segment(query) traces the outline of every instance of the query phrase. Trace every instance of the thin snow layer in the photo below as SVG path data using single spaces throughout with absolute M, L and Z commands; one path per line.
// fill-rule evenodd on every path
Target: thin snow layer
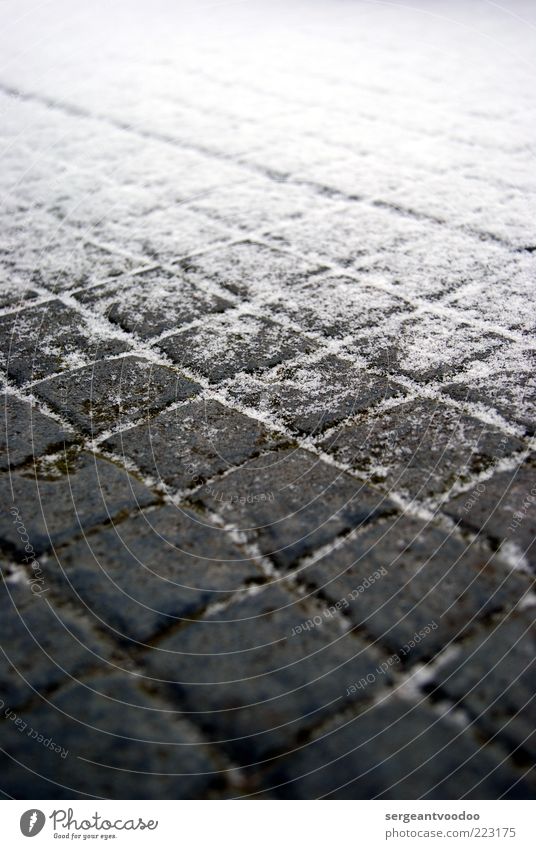
M 89 312 L 150 343 L 209 319 L 204 332 L 188 336 L 192 362 L 210 376 L 210 361 L 220 360 L 227 376 L 240 346 L 245 371 L 255 371 L 255 339 L 263 350 L 257 371 L 300 353 L 293 332 L 329 346 L 373 374 L 389 372 L 408 381 L 466 387 L 475 403 L 513 411 L 516 421 L 531 415 L 526 364 L 536 322 L 536 176 L 533 145 L 536 120 L 532 63 L 536 36 L 534 6 L 521 0 L 508 4 L 445 2 L 423 3 L 420 9 L 401 4 L 351 3 L 338 0 L 225 4 L 98 2 L 56 0 L 36 9 L 28 0 L 3 3 L 0 47 L 4 60 L 0 78 L 0 186 L 4 211 L 0 233 L 1 309 L 14 309 L 21 300 L 69 292 Z M 83 331 L 74 339 L 42 338 L 42 355 L 66 368 L 85 360 L 80 348 Z M 306 371 L 287 380 L 289 389 L 298 382 L 306 409 L 322 403 L 321 378 Z M 37 331 L 21 318 L 14 331 L 20 340 Z M 501 373 L 501 357 L 508 358 L 508 385 L 489 376 Z M 159 269 L 139 275 L 130 273 L 151 264 Z M 250 311 L 247 321 L 236 302 Z

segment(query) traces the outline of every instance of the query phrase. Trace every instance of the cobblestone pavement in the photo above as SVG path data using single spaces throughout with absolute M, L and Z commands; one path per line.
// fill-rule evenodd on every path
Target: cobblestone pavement
M 3 369 L 0 666 L 1 791 L 15 798 L 528 798 L 536 791 L 534 737 L 536 418 L 535 350 L 536 207 L 534 63 L 536 15 L 531 2 L 378 3 L 343 0 L 196 4 L 7 0 L 0 10 L 0 194 L 0 361 Z

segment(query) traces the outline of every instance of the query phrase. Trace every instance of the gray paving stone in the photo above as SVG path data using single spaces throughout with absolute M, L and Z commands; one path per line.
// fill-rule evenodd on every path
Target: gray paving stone
M 109 278 L 116 278 L 140 266 L 140 261 L 120 252 L 113 252 L 81 239 L 76 230 L 65 233 L 64 244 L 47 246 L 30 278 L 34 283 L 47 288 L 54 293 L 89 287 Z
M 405 395 L 405 390 L 387 377 L 369 375 L 363 366 L 350 364 L 337 356 L 328 354 L 317 361 L 295 365 L 283 364 L 269 376 L 261 379 L 239 377 L 228 386 L 228 393 L 239 402 L 254 409 L 262 416 L 267 415 L 275 417 L 299 434 L 314 435 L 361 411 L 373 408 L 383 400 L 398 395 Z
M 247 181 L 239 184 L 239 190 L 233 192 L 229 186 L 223 186 L 194 201 L 191 207 L 233 228 L 239 227 L 248 232 L 280 226 L 281 220 L 286 218 L 299 219 L 313 207 L 321 213 L 328 215 L 340 204 L 327 197 L 316 193 L 307 187 L 285 183 L 268 182 L 257 177 L 250 177 Z
M 323 270 L 320 263 L 301 260 L 291 255 L 251 241 L 245 241 L 188 259 L 181 264 L 193 282 L 200 282 L 207 279 L 217 282 L 236 295 L 247 298 L 266 295 L 271 296 L 279 290 L 288 291 L 308 277 Z
M 272 434 L 259 422 L 211 400 L 188 403 L 176 409 L 164 412 L 146 423 L 122 432 L 105 440 L 104 446 L 117 454 L 134 461 L 143 472 L 175 488 L 188 487 L 225 471 L 259 453 L 269 449 L 282 442 L 281 438 Z
M 178 271 L 175 275 L 158 267 L 118 282 L 113 281 L 77 294 L 78 299 L 84 304 L 92 307 L 126 330 L 135 333 L 143 339 L 149 339 L 205 316 L 209 313 L 223 311 L 232 304 L 223 298 L 196 286 Z
M 268 310 L 276 316 L 284 317 L 297 323 L 305 329 L 338 339 L 363 335 L 367 337 L 375 333 L 384 333 L 389 326 L 388 319 L 392 318 L 398 327 L 402 319 L 413 313 L 412 306 L 402 299 L 381 289 L 348 277 L 321 274 L 306 278 L 293 287 L 292 292 L 275 296 L 267 306 Z
M 518 572 L 513 572 L 478 543 L 468 543 L 429 524 L 418 520 L 404 517 L 378 523 L 349 538 L 335 550 L 309 564 L 300 573 L 300 578 L 334 603 L 346 600 L 341 606 L 351 622 L 399 656 L 404 664 L 429 658 L 451 641 L 459 639 L 482 619 L 499 610 L 513 608 L 531 588 L 531 580 Z
M 32 387 L 32 392 L 71 421 L 83 432 L 93 435 L 154 415 L 170 404 L 183 401 L 199 392 L 201 386 L 185 378 L 173 369 L 150 362 L 137 356 L 128 356 L 123 358 L 99 362 L 41 382 Z
M 248 373 L 260 371 L 302 354 L 312 353 L 317 347 L 316 343 L 297 333 L 269 320 L 249 314 L 227 312 L 220 316 L 210 318 L 199 325 L 183 331 L 162 341 L 159 346 L 176 364 L 201 374 L 214 383 L 232 377 L 243 370 Z
M 443 392 L 458 401 L 476 403 L 496 410 L 507 420 L 522 425 L 529 435 L 534 435 L 536 428 L 536 380 L 534 376 L 534 351 L 525 350 L 515 353 L 511 359 L 505 361 L 485 375 L 474 374 L 462 375 L 453 383 L 442 388 Z
M 50 417 L 42 414 L 29 402 L 23 401 L 12 395 L 4 394 L 0 399 L 0 420 L 2 424 L 0 432 L 0 469 L 4 470 L 11 467 L 23 464 L 47 452 L 58 450 L 75 439 L 74 434 L 63 427 L 56 421 Z
M 53 696 L 49 703 L 21 713 L 21 719 L 28 727 L 18 735 L 11 727 L 4 732 L 6 754 L 3 759 L 4 788 L 15 797 L 25 796 L 29 792 L 43 799 L 98 798 L 122 799 L 125 795 L 137 799 L 186 799 L 203 797 L 211 786 L 218 785 L 218 769 L 194 728 L 175 713 L 167 711 L 142 693 L 135 677 L 117 673 L 112 675 L 92 677 L 86 684 L 74 682 Z M 57 753 L 30 735 L 33 731 L 61 748 Z M 19 763 L 8 760 L 11 754 Z
M 415 706 L 408 702 L 392 698 L 373 709 L 327 729 L 309 744 L 278 759 L 273 768 L 263 778 L 263 783 L 272 797 L 306 799 L 326 798 L 331 799 L 486 799 L 502 797 L 516 799 L 531 799 L 533 791 L 530 781 L 524 780 L 522 772 L 503 762 L 503 752 L 490 746 L 483 746 L 477 737 L 447 716 L 441 718 L 426 706 Z M 388 827 L 396 830 L 433 829 L 438 823 L 394 821 Z
M 320 460 L 314 455 L 300 449 L 285 449 L 265 454 L 246 463 L 239 469 L 200 489 L 194 498 L 219 513 L 222 517 L 258 543 L 262 551 L 273 559 L 278 565 L 289 567 L 294 561 L 339 535 L 379 517 L 395 511 L 394 505 L 379 492 Z
M 95 327 L 90 327 L 86 319 L 60 301 L 54 300 L 0 317 L 0 365 L 6 369 L 9 377 L 19 384 L 44 378 L 56 372 L 63 371 L 71 366 L 121 353 L 129 348 L 126 342 Z
M 165 209 L 155 209 L 142 217 L 134 216 L 129 220 L 109 216 L 100 224 L 95 225 L 92 231 L 92 237 L 151 261 L 159 261 L 168 264 L 176 262 L 186 256 L 226 241 L 230 238 L 229 231 L 208 218 L 197 213 L 180 204 L 176 204 Z
M 39 576 L 35 568 L 32 572 L 32 583 L 0 582 L 0 606 L 2 614 L 0 618 L 0 679 L 4 708 L 18 709 L 22 705 L 35 700 L 39 693 L 52 692 L 54 688 L 69 683 L 71 677 L 105 665 L 106 647 L 97 640 L 78 616 L 64 609 L 57 608 L 49 603 L 50 585 L 46 572 L 43 567 Z M 4 721 L 4 709 L 1 713 Z M 15 736 L 13 730 L 9 736 Z
M 371 479 L 410 498 L 426 499 L 448 491 L 452 486 L 489 467 L 494 462 L 524 449 L 520 440 L 457 410 L 432 400 L 413 400 L 387 410 L 372 410 L 364 414 L 355 422 L 343 425 L 323 441 L 322 447 L 342 462 L 357 470 L 370 475 Z
M 251 764 L 272 750 L 288 748 L 297 735 L 349 701 L 347 690 L 350 683 L 375 669 L 383 659 L 381 654 L 350 634 L 342 634 L 337 625 L 290 636 L 294 626 L 313 615 L 313 608 L 274 586 L 232 604 L 221 612 L 192 624 L 163 641 L 144 658 L 148 675 L 167 683 L 154 684 L 157 692 L 165 692 L 214 739 L 222 741 L 222 746 L 240 763 Z M 390 679 L 388 673 L 369 690 L 368 697 Z
M 432 303 L 440 299 L 448 299 L 448 303 L 457 303 L 453 296 L 469 284 L 478 282 L 493 291 L 509 282 L 523 279 L 530 268 L 532 260 L 529 255 L 516 254 L 497 244 L 483 242 L 471 234 L 448 229 L 443 226 L 429 222 L 422 232 L 406 246 L 395 245 L 366 258 L 363 264 L 368 261 L 368 269 L 373 276 L 380 275 L 404 296 Z M 471 317 L 481 320 L 483 312 L 475 310 Z M 461 310 L 462 317 L 466 310 Z
M 369 268 L 372 258 L 390 248 L 401 250 L 410 245 L 423 231 L 425 225 L 408 217 L 398 216 L 389 210 L 377 208 L 367 204 L 349 202 L 342 204 L 337 212 L 333 212 L 328 216 L 318 216 L 314 210 L 297 220 L 285 223 L 278 229 L 269 233 L 267 238 L 275 244 L 291 248 L 305 256 L 317 256 L 333 262 L 342 267 Z
M 348 350 L 356 352 L 375 368 L 380 368 L 395 376 L 401 374 L 418 382 L 428 383 L 449 380 L 466 364 L 481 360 L 485 361 L 506 344 L 501 336 L 464 323 L 457 324 L 450 318 L 433 314 L 418 313 L 409 316 L 394 314 L 386 319 L 383 325 L 374 332 L 357 333 L 348 344 Z
M 156 501 L 154 494 L 137 479 L 115 464 L 85 451 L 78 453 L 67 450 L 51 459 L 43 459 L 32 469 L 0 474 L 0 486 L 4 508 L 0 516 L 0 542 L 24 558 L 26 545 L 30 544 L 34 553 L 38 554 L 69 539 L 83 530 L 102 523 L 126 511 L 133 511 Z M 12 509 L 17 511 L 30 543 L 15 523 Z
M 22 283 L 13 279 L 9 271 L 2 270 L 0 265 L 0 309 L 18 308 L 22 302 L 31 301 L 38 297 L 38 292 L 26 283 Z
M 68 543 L 43 560 L 43 567 L 49 579 L 59 585 L 63 597 L 82 604 L 96 626 L 112 629 L 114 638 L 146 641 L 167 628 L 188 621 L 209 603 L 222 601 L 248 583 L 264 580 L 259 566 L 203 515 L 171 505 L 147 512 L 141 512 L 115 525 L 95 529 L 82 539 Z
M 469 490 L 451 499 L 442 507 L 443 511 L 466 527 L 488 536 L 497 543 L 506 542 L 514 543 L 521 554 L 536 570 L 536 522 L 534 506 L 536 497 L 536 460 L 531 454 L 525 463 L 509 471 L 497 472 L 490 479 L 482 481 Z
M 531 253 L 514 258 L 514 273 L 503 274 L 503 280 L 494 280 L 491 284 L 489 279 L 473 282 L 449 302 L 449 306 L 460 313 L 464 317 L 487 321 L 492 325 L 499 325 L 504 329 L 522 334 L 531 339 L 536 329 L 536 321 L 531 310 L 527 310 L 526 306 L 533 293 L 534 281 L 536 274 L 536 259 Z
M 461 652 L 436 671 L 436 676 L 430 687 L 438 698 L 442 694 L 462 705 L 475 722 L 476 727 L 487 738 L 495 738 L 507 743 L 512 750 L 517 750 L 519 757 L 524 752 L 534 759 L 536 752 L 534 681 L 536 634 L 534 608 L 529 608 L 525 611 L 512 613 L 500 620 L 480 629 L 463 644 Z
M 87 231 L 81 231 L 69 224 L 63 225 L 55 215 L 42 209 L 38 212 L 34 207 L 31 216 L 25 212 L 12 215 L 4 220 L 3 234 L 0 240 L 0 274 L 13 285 L 25 287 L 29 284 L 46 288 L 55 293 L 91 285 L 107 278 L 121 274 L 139 265 L 140 261 L 121 252 L 111 252 L 87 240 Z M 52 206 L 54 194 L 58 193 L 57 174 L 51 180 L 49 176 L 33 187 L 31 200 L 36 201 L 36 192 L 42 192 L 43 196 L 40 201 Z M 73 208 L 73 174 L 71 170 L 67 178 L 71 185 L 70 204 Z M 91 186 L 87 185 L 87 191 L 95 192 L 95 179 L 91 177 Z

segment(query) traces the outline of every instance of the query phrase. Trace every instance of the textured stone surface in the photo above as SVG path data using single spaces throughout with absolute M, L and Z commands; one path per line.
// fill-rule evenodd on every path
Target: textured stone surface
M 247 765 L 271 751 L 285 749 L 298 734 L 319 721 L 330 711 L 348 703 L 347 689 L 350 683 L 375 669 L 383 659 L 381 654 L 350 634 L 342 635 L 336 625 L 291 636 L 292 628 L 314 614 L 314 609 L 296 600 L 292 595 L 274 587 L 234 603 L 223 612 L 202 619 L 160 643 L 147 659 L 147 672 L 167 683 L 158 685 L 170 690 L 173 699 L 215 739 L 225 740 L 225 746 L 234 758 Z M 378 681 L 376 687 L 371 686 L 368 697 L 384 682 Z
M 317 361 L 294 365 L 284 364 L 263 380 L 239 378 L 228 386 L 231 397 L 264 415 L 273 416 L 300 434 L 314 435 L 337 423 L 362 411 L 374 407 L 384 399 L 405 395 L 402 387 L 385 377 L 369 375 L 365 367 L 354 365 L 336 356 L 327 354 Z
M 530 784 L 523 780 L 522 773 L 505 764 L 501 755 L 490 747 L 482 746 L 477 737 L 461 728 L 447 716 L 442 718 L 427 708 L 393 699 L 351 720 L 329 729 L 304 748 L 279 760 L 264 781 L 275 797 L 311 799 L 322 797 L 330 799 L 460 799 L 487 799 L 504 793 L 507 798 L 526 798 L 530 793 Z
M 261 423 L 223 406 L 215 401 L 198 401 L 161 414 L 148 422 L 109 438 L 104 442 L 105 446 L 124 458 L 133 460 L 143 472 L 177 489 L 190 486 L 227 470 L 262 451 L 268 450 L 282 440 L 271 435 Z
M 230 523 L 258 542 L 262 550 L 280 565 L 290 566 L 295 560 L 336 537 L 378 517 L 394 512 L 394 505 L 379 492 L 320 460 L 314 455 L 301 450 L 286 449 L 280 452 L 271 452 L 251 461 L 222 479 L 200 489 L 196 496 L 197 500 L 218 511 Z
M 22 464 L 47 451 L 57 450 L 73 440 L 73 434 L 64 428 L 56 421 L 50 417 L 42 414 L 29 403 L 19 399 L 15 396 L 5 394 L 0 401 L 0 419 L 2 423 L 0 433 L 0 469 L 4 469 Z
M 215 528 L 205 516 L 171 506 L 138 514 L 115 525 L 97 529 L 81 539 L 63 546 L 43 561 L 43 567 L 50 579 L 60 586 L 65 597 L 81 603 L 97 627 L 110 628 L 117 639 L 148 640 L 159 632 L 188 621 L 209 603 L 222 601 L 248 583 L 262 580 L 263 574 L 259 566 L 250 560 L 245 552 L 230 541 L 222 530 Z
M 117 674 L 92 676 L 90 683 L 83 682 L 69 684 L 51 698 L 48 704 L 21 713 L 21 719 L 29 728 L 17 739 L 12 728 L 6 740 L 6 751 L 3 757 L 3 775 L 16 796 L 26 794 L 27 788 L 40 798 L 81 799 L 89 797 L 119 798 L 126 792 L 132 798 L 197 798 L 206 794 L 211 785 L 217 784 L 217 770 L 195 729 L 177 715 L 169 716 L 158 712 L 151 700 L 143 696 L 133 676 Z M 28 736 L 30 729 L 61 748 L 60 753 L 45 747 L 32 736 Z M 23 760 L 25 770 L 8 758 L 14 755 Z M 80 760 L 84 768 L 77 768 Z
M 317 346 L 314 342 L 280 325 L 258 317 L 242 313 L 236 315 L 229 313 L 204 321 L 203 326 L 197 326 L 165 339 L 159 346 L 178 365 L 192 370 L 215 382 L 231 377 L 242 370 L 248 373 L 260 371 L 302 354 L 312 353 Z
M 532 684 L 534 597 L 528 577 L 534 564 L 534 358 L 536 242 L 533 63 L 535 11 L 527 0 L 476 4 L 435 0 L 433 14 L 406 4 L 305 0 L 211 4 L 210 15 L 192 0 L 154 7 L 144 3 L 4 0 L 0 16 L 0 381 L 5 392 L 0 459 L 2 594 L 12 588 L 29 632 L 8 603 L 0 628 L 0 675 L 23 717 L 18 725 L 0 711 L 0 793 L 17 798 L 371 798 L 534 798 Z M 46 735 L 70 751 L 65 758 L 45 743 Z M 36 738 L 19 731 L 26 719 Z
M 49 603 L 50 587 L 46 571 L 42 566 L 40 575 L 35 568 L 32 574 L 33 582 L 26 583 L 0 582 L 1 611 L 0 624 L 1 641 L 3 652 L 0 658 L 0 675 L 5 706 L 15 710 L 24 704 L 38 700 L 38 693 L 52 692 L 54 688 L 68 683 L 79 674 L 88 670 L 105 666 L 106 649 L 95 638 L 82 620 L 71 612 L 58 610 Z
M 498 411 L 506 420 L 510 420 L 523 426 L 529 435 L 534 435 L 536 427 L 536 381 L 534 377 L 535 358 L 533 350 L 521 349 L 516 356 L 501 358 L 487 373 L 479 374 L 478 367 L 472 375 L 471 370 L 457 381 L 444 387 L 443 392 L 461 403 L 472 402 Z
M 254 242 L 245 241 L 190 259 L 182 264 L 192 281 L 202 281 L 208 279 L 221 285 L 235 295 L 244 297 L 272 295 L 279 290 L 288 291 L 311 275 L 317 274 L 323 267 L 315 262 L 309 262 L 304 259 L 298 260 L 291 255 Z
M 447 502 L 443 507 L 444 511 L 462 525 L 488 536 L 497 543 L 510 542 L 515 544 L 520 554 L 536 568 L 536 518 L 535 514 L 536 494 L 536 465 L 534 455 L 530 455 L 524 464 L 510 471 L 497 472 L 490 479 L 480 482 L 470 489 Z
M 212 312 L 220 312 L 232 305 L 223 298 L 195 286 L 179 273 L 175 275 L 163 269 L 157 268 L 139 274 L 130 279 L 130 286 L 123 281 L 113 281 L 80 293 L 76 296 L 81 302 L 92 307 L 118 325 L 128 331 L 133 332 L 144 339 L 149 339 L 165 332 L 177 329 L 182 325 L 202 317 Z
M 301 579 L 317 587 L 333 603 L 345 598 L 348 603 L 344 610 L 352 624 L 362 629 L 407 662 L 431 657 L 450 642 L 460 638 L 480 620 L 496 611 L 515 606 L 532 586 L 527 577 L 509 569 L 495 559 L 489 550 L 476 544 L 470 544 L 444 532 L 430 524 L 403 518 L 380 523 L 364 530 L 325 556 L 306 566 L 301 573 Z
M 4 509 L 0 517 L 0 542 L 23 557 L 28 543 L 38 553 L 65 541 L 83 530 L 102 523 L 127 511 L 132 511 L 156 501 L 156 497 L 140 481 L 113 463 L 89 453 L 64 451 L 40 462 L 35 468 L 1 474 L 0 485 Z M 29 538 L 29 543 L 15 523 L 12 511 L 16 511 Z
M 50 406 L 67 417 L 82 431 L 91 435 L 97 435 L 105 431 L 123 427 L 132 422 L 155 415 L 161 409 L 175 402 L 181 402 L 197 394 L 200 388 L 195 382 L 187 379 L 174 370 L 134 356 L 96 363 L 81 369 L 43 381 L 33 387 L 34 394 L 46 401 Z
M 431 400 L 419 400 L 404 403 L 392 409 L 372 411 L 328 436 L 322 444 L 324 449 L 344 463 L 371 476 L 372 480 L 417 499 L 425 499 L 449 490 L 456 483 L 462 483 L 504 457 L 523 450 L 523 445 L 519 440 L 456 409 Z
M 88 320 L 82 317 L 73 309 L 55 300 L 0 317 L 0 365 L 6 370 L 9 377 L 20 384 L 40 379 L 73 366 L 119 353 L 127 349 L 127 343 L 98 327 L 89 326 Z
M 463 644 L 459 653 L 448 663 L 438 671 L 432 686 L 436 695 L 443 693 L 451 700 L 462 704 L 486 738 L 499 738 L 521 754 L 525 752 L 532 758 L 536 757 L 534 685 L 535 639 L 534 618 L 530 610 L 525 613 L 512 613 L 488 628 L 481 628 Z

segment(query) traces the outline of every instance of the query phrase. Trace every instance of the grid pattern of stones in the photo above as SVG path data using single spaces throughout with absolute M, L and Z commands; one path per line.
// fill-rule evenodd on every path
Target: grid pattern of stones
M 457 229 L 447 220 L 439 222 L 434 218 L 411 209 L 403 209 L 384 200 L 346 194 L 327 180 L 323 183 L 274 169 L 271 164 L 263 164 L 261 154 L 252 157 L 247 154 L 231 153 L 158 132 L 145 125 L 126 124 L 114 115 L 102 113 L 95 117 L 93 112 L 82 107 L 48 97 L 3 86 L 3 98 L 15 98 L 18 103 L 42 107 L 52 124 L 56 114 L 65 122 L 90 121 L 102 129 L 128 137 L 129 142 L 142 146 L 149 140 L 163 150 L 182 151 L 232 164 L 237 180 L 246 179 L 252 174 L 268 188 L 273 183 L 299 189 L 304 207 L 319 200 L 319 216 L 326 213 L 323 202 L 347 208 L 357 206 L 372 210 L 376 208 L 388 209 L 395 218 L 400 216 L 428 220 L 431 227 Z M 89 292 L 107 280 L 105 276 L 90 285 L 66 291 L 56 291 L 53 281 L 49 286 L 30 284 L 35 297 L 30 304 L 51 303 L 54 298 L 76 312 L 83 319 L 97 320 L 102 328 L 109 324 L 110 335 L 126 343 L 128 350 L 117 359 L 133 353 L 155 364 L 174 366 L 162 351 L 161 343 L 177 328 L 172 328 L 148 342 L 110 322 L 90 305 L 82 304 L 78 296 Z M 535 445 L 530 433 L 524 433 L 517 423 L 480 404 L 460 403 L 444 395 L 433 381 L 424 385 L 403 375 L 396 375 L 397 382 L 408 390 L 407 398 L 431 398 L 471 415 L 485 423 L 499 424 L 504 433 L 521 439 L 526 451 L 517 453 L 500 467 L 514 469 L 522 464 Z M 464 316 L 448 303 L 427 301 L 405 296 L 398 287 L 369 278 L 366 284 L 397 296 L 420 313 L 441 316 L 454 325 L 461 321 L 481 331 L 491 331 L 502 339 L 507 346 L 517 346 L 525 351 L 534 351 L 536 346 L 523 335 L 500 325 Z M 184 275 L 184 265 L 161 264 L 142 254 L 127 254 L 120 245 L 86 236 L 66 221 L 60 211 L 58 222 L 69 240 L 78 241 L 82 237 L 90 244 L 126 262 L 130 268 L 123 276 L 124 286 L 135 285 L 137 274 L 151 268 Z M 263 225 L 256 229 L 230 227 L 222 220 L 217 224 L 225 234 L 224 239 L 213 245 L 199 244 L 177 260 L 190 260 L 195 256 L 222 251 L 247 239 L 250 244 L 275 249 L 270 236 L 270 226 Z M 197 285 L 230 303 L 229 310 L 246 310 L 253 315 L 263 318 L 274 296 L 263 294 L 246 296 L 234 294 L 214 281 L 195 281 Z M 317 454 L 324 462 L 342 469 L 360 481 L 360 473 L 337 462 L 319 446 L 325 435 L 302 439 L 275 417 L 270 420 L 263 414 L 262 421 L 310 453 Z M 311 340 L 319 346 L 314 357 L 335 353 L 352 364 L 355 359 L 343 344 L 274 314 L 273 320 Z M 215 386 L 200 374 L 182 369 L 182 373 L 198 382 L 202 387 L 201 400 L 212 399 L 252 417 L 259 416 L 258 410 L 242 406 L 227 390 L 227 381 Z M 427 520 L 432 519 L 453 535 L 460 533 L 446 514 L 434 514 L 434 509 L 440 507 L 440 500 L 425 506 L 408 503 L 402 495 L 390 491 L 390 496 L 408 515 Z M 478 242 L 488 239 L 510 255 L 531 254 L 535 246 L 512 244 L 494 234 L 475 229 L 472 235 Z M 59 417 L 32 395 L 32 381 L 18 387 L 6 378 L 7 393 L 32 402 L 46 416 Z M 322 253 L 317 262 L 330 272 L 362 283 L 362 276 Z M 172 491 L 161 483 L 156 489 L 163 498 L 178 505 L 192 492 Z M 267 574 L 276 574 L 284 580 L 290 591 L 300 598 L 299 578 L 289 579 L 270 563 L 266 563 Z M 213 220 L 197 198 L 184 202 L 184 208 L 190 208 L 199 219 Z M 80 434 L 81 445 L 86 449 L 107 456 L 101 444 L 105 437 L 89 440 Z M 94 175 L 79 168 L 74 161 L 67 164 L 72 179 L 92 179 Z M 291 258 L 303 259 L 306 264 L 311 265 L 311 256 L 301 256 L 290 246 L 276 248 Z M 16 303 L 2 309 L 1 316 L 16 312 L 23 317 L 26 304 Z M 484 476 L 478 475 L 464 484 L 462 491 L 468 491 L 480 480 L 493 475 L 493 467 Z M 112 191 L 122 185 L 102 174 L 102 185 L 108 185 Z M 291 364 L 311 364 L 311 355 L 291 359 Z M 56 166 L 58 162 L 40 153 L 41 162 Z M 395 687 L 404 687 L 405 675 L 395 676 Z M 225 792 L 232 794 L 236 789 L 231 778 Z M 198 319 L 180 330 L 200 325 L 204 319 Z M 190 100 L 184 107 L 195 112 L 196 103 Z M 331 138 L 321 141 L 334 147 L 337 143 Z M 422 691 L 413 694 L 414 701 L 422 699 Z M 288 102 L 293 107 L 304 105 L 293 99 Z M 232 765 L 222 756 L 221 764 L 228 768 Z M 505 575 L 511 564 L 505 555 Z M 271 372 L 265 371 L 259 379 L 264 381 Z M 223 118 L 233 118 L 222 108 Z M 276 213 L 277 227 L 281 224 L 281 217 Z M 262 96 L 270 97 L 270 91 L 261 91 Z M 53 217 L 57 212 L 53 209 L 48 211 Z M 463 707 L 454 707 L 463 714 Z M 258 551 L 252 552 L 262 560 Z M 135 422 L 124 426 L 129 429 Z M 500 740 L 493 745 L 501 746 Z

